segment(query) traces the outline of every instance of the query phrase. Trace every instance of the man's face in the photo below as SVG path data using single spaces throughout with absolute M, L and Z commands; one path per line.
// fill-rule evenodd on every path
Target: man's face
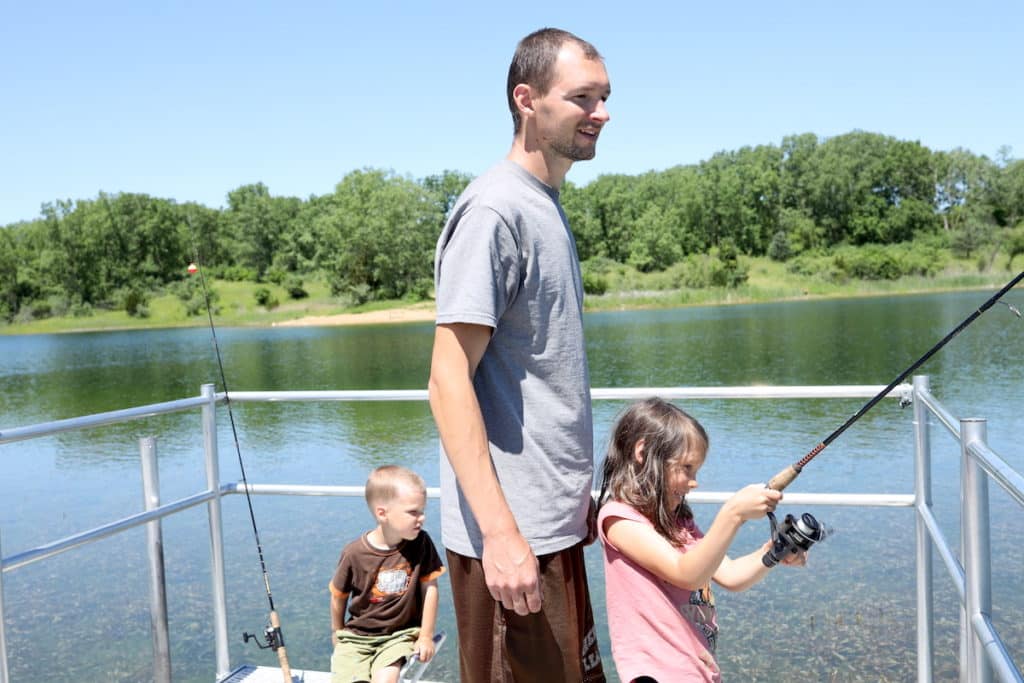
M 551 87 L 546 94 L 533 100 L 536 117 L 538 144 L 572 162 L 591 159 L 595 156 L 597 139 L 603 126 L 610 118 L 605 103 L 610 94 L 610 83 L 603 61 L 588 59 L 577 45 L 568 42 L 562 47 L 555 65 L 555 72 Z

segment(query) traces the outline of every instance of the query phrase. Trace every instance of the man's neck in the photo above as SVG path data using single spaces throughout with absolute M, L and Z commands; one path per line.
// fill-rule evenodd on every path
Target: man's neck
M 555 190 L 559 190 L 564 181 L 565 177 L 572 165 L 572 161 L 552 155 L 548 157 L 538 149 L 529 149 L 518 137 L 514 142 L 506 158 L 516 163 L 544 183 Z

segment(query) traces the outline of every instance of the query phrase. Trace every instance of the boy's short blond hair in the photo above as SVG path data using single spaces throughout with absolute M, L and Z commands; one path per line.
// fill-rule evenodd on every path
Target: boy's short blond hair
M 372 513 L 378 504 L 386 504 L 398 496 L 403 487 L 407 487 L 425 494 L 426 490 L 425 482 L 420 475 L 404 467 L 393 465 L 386 465 L 377 468 L 371 472 L 365 486 L 365 496 L 367 504 Z

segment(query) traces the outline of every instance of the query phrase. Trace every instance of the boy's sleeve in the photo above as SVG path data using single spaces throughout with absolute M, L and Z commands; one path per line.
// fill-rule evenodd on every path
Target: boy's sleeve
M 336 597 L 347 597 L 351 591 L 352 567 L 347 553 L 344 553 L 340 559 L 334 575 L 329 583 L 328 587 L 332 595 Z

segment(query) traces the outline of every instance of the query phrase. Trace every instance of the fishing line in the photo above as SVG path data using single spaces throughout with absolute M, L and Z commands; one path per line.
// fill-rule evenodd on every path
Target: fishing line
M 198 274 L 203 295 L 220 378 L 224 389 L 224 396 L 247 505 L 270 611 L 270 624 L 264 631 L 265 644 L 260 643 L 256 635 L 243 632 L 243 641 L 255 640 L 260 649 L 270 648 L 277 653 L 285 683 L 291 683 L 292 680 L 285 647 L 283 634 L 275 607 L 270 585 L 269 576 L 259 535 L 235 421 L 233 415 L 227 382 L 213 318 L 211 304 L 196 240 L 195 232 L 190 215 L 187 220 L 191 234 L 194 259 L 188 270 L 191 275 L 193 271 Z
M 908 376 L 930 358 L 996 302 L 1019 282 L 1024 278 L 1024 271 L 1022 271 L 942 339 L 892 381 L 844 423 L 818 444 L 800 460 L 775 475 L 768 483 L 769 488 L 781 491 L 793 481 L 807 464 L 848 428 L 874 406 Z M 1019 319 L 1021 312 L 1009 303 L 1003 302 Z

